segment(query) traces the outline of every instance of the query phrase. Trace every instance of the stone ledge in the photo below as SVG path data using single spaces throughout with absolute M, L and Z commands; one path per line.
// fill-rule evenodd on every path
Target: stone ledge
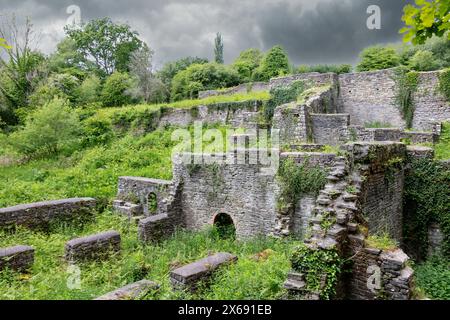
M 31 268 L 34 262 L 34 248 L 27 246 L 20 245 L 12 247 L 4 248 L 0 248 L 0 271 L 7 268 L 16 271 L 24 272 Z
M 134 300 L 138 298 L 146 295 L 149 291 L 154 290 L 158 290 L 160 286 L 156 283 L 148 280 L 140 280 L 140 281 L 130 284 L 101 296 L 94 300 Z

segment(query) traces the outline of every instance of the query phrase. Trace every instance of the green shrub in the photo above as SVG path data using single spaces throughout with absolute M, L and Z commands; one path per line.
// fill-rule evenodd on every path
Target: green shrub
M 55 98 L 49 103 L 29 115 L 25 123 L 24 127 L 10 136 L 12 146 L 20 153 L 30 158 L 38 156 L 46 156 L 58 154 L 62 149 L 72 150 L 73 144 L 78 140 L 80 129 L 80 125 L 77 114 L 69 108 L 69 103 L 65 100 L 59 98 Z
M 444 122 L 442 125 L 441 134 L 439 138 L 439 142 L 435 145 L 435 155 L 437 159 L 444 160 L 450 160 L 450 122 Z
M 88 147 L 101 144 L 104 145 L 110 142 L 114 136 L 114 132 L 113 131 L 111 122 L 105 119 L 92 118 L 88 118 L 87 120 L 83 122 L 83 134 L 82 143 L 83 147 Z
M 352 72 L 353 68 L 353 66 L 348 64 L 343 64 L 341 65 L 316 65 L 312 66 L 304 65 L 298 67 L 296 71 L 298 72 L 296 73 L 309 73 L 313 72 L 324 73 L 330 73 L 343 74 Z
M 186 69 L 178 73 L 172 80 L 171 95 L 172 100 L 176 101 L 184 99 L 192 99 L 197 97 L 199 91 L 216 89 L 235 86 L 235 85 L 239 84 L 239 74 L 233 69 L 227 66 L 215 63 L 209 63 L 205 64 L 193 64 Z
M 290 72 L 289 60 L 286 51 L 280 46 L 275 46 L 271 48 L 263 58 L 259 67 L 255 71 L 253 77 L 255 81 L 267 81 L 274 77 L 286 75 Z
M 419 265 L 415 269 L 415 273 L 416 285 L 425 292 L 428 297 L 433 299 L 450 300 L 450 264 L 447 257 L 434 256 L 423 264 Z
M 33 107 L 37 107 L 42 106 L 52 101 L 54 97 L 57 97 L 68 100 L 73 105 L 77 102 L 78 98 L 78 92 L 79 80 L 75 77 L 71 75 L 67 74 L 53 74 L 42 83 L 38 87 L 29 98 L 29 104 Z
M 101 81 L 99 77 L 95 75 L 91 75 L 85 79 L 79 87 L 77 91 L 78 91 L 78 101 L 81 105 L 85 105 L 94 103 L 98 102 L 102 87 L 101 86 Z
M 369 47 L 363 50 L 360 55 L 360 61 L 356 68 L 360 72 L 386 69 L 398 66 L 400 63 L 400 58 L 395 49 L 390 47 L 373 46 L 375 47 Z
M 431 51 L 423 50 L 418 50 L 410 59 L 408 63 L 409 67 L 413 70 L 418 71 L 429 71 L 436 70 L 440 67 L 438 62 Z
M 132 103 L 131 97 L 127 94 L 127 90 L 131 88 L 132 84 L 131 78 L 125 73 L 116 72 L 109 76 L 106 80 L 101 94 L 101 98 L 102 102 L 105 107 L 113 107 L 126 105 Z

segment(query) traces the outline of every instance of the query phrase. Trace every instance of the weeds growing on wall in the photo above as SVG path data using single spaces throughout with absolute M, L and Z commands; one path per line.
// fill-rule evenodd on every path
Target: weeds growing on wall
M 450 102 L 450 68 L 444 70 L 439 73 L 439 84 L 438 89 L 441 94 L 445 97 L 448 102 Z
M 327 300 L 332 299 L 336 293 L 335 290 L 338 280 L 338 278 L 342 270 L 343 262 L 338 253 L 335 249 L 331 249 L 327 250 L 323 249 L 311 249 L 302 245 L 295 250 L 291 258 L 292 269 L 305 275 L 306 285 L 308 290 L 319 294 L 320 299 Z
M 415 159 L 411 161 L 411 168 L 406 176 L 405 183 L 405 192 L 404 201 L 405 205 L 404 214 L 404 239 L 408 248 L 419 251 L 419 256 L 424 257 L 427 251 L 428 241 L 428 228 L 430 224 L 434 222 L 439 224 L 444 236 L 444 241 L 442 249 L 442 253 L 449 258 L 450 254 L 450 170 L 440 163 L 429 159 Z
M 289 86 L 278 86 L 271 89 L 270 92 L 271 98 L 266 102 L 264 114 L 266 123 L 270 123 L 271 122 L 274 114 L 275 108 L 281 105 L 291 102 L 296 101 L 298 96 L 308 87 L 305 82 L 301 80 L 292 82 Z
M 396 104 L 400 111 L 408 129 L 412 127 L 415 109 L 414 100 L 413 96 L 417 89 L 418 85 L 418 72 L 412 71 L 405 67 L 399 67 L 395 69 L 393 78 L 396 83 L 396 89 L 395 100 Z
M 286 159 L 281 161 L 277 176 L 281 186 L 281 190 L 278 202 L 279 207 L 282 208 L 288 205 L 295 205 L 302 195 L 307 194 L 318 194 L 324 187 L 326 183 L 326 172 L 319 167 L 315 167 L 310 165 L 308 160 L 305 160 L 302 164 L 298 165 L 291 159 Z

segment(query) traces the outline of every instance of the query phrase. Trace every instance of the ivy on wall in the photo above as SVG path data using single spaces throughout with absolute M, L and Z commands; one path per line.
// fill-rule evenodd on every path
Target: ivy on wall
M 343 267 L 343 262 L 336 249 L 311 249 L 305 246 L 301 246 L 296 249 L 291 257 L 291 264 L 294 271 L 304 274 L 305 277 L 306 287 L 308 291 L 318 293 L 320 298 L 320 299 L 327 300 L 332 299 L 336 294 L 335 289 Z
M 411 162 L 411 168 L 405 178 L 405 192 L 404 201 L 405 205 L 404 212 L 404 240 L 407 247 L 417 251 L 419 257 L 425 257 L 428 246 L 428 228 L 430 224 L 434 222 L 439 224 L 444 236 L 444 241 L 442 249 L 443 254 L 450 257 L 450 169 L 446 168 L 442 163 L 428 159 L 413 159 Z
M 445 97 L 448 102 L 450 102 L 450 68 L 444 70 L 439 73 L 439 82 L 438 91 Z
M 396 104 L 400 111 L 408 129 L 412 128 L 413 121 L 415 109 L 414 100 L 413 96 L 417 89 L 418 85 L 418 72 L 412 71 L 405 67 L 399 67 L 395 69 L 393 78 L 396 83 L 396 93 L 394 98 Z

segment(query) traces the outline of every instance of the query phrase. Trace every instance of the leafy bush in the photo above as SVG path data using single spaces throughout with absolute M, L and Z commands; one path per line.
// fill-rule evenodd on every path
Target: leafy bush
M 439 69 L 439 64 L 431 51 L 423 50 L 418 50 L 410 59 L 408 63 L 411 69 L 417 71 L 430 71 Z
M 94 103 L 98 101 L 101 91 L 102 87 L 100 78 L 94 74 L 92 74 L 84 80 L 77 90 L 78 101 L 81 105 L 85 105 Z
M 450 102 L 450 68 L 447 69 L 442 71 L 441 71 L 439 75 L 439 85 L 438 89 L 443 96 L 445 97 L 448 102 Z
M 290 72 L 289 59 L 287 54 L 285 50 L 280 46 L 275 46 L 269 50 L 263 58 L 259 67 L 255 70 L 254 75 L 254 80 L 259 81 L 267 81 L 274 77 L 276 77 L 288 74 Z
M 77 114 L 69 108 L 68 102 L 60 98 L 55 98 L 49 103 L 29 115 L 25 123 L 24 127 L 10 136 L 12 146 L 20 153 L 28 157 L 45 156 L 57 154 L 64 148 L 70 148 L 73 143 L 78 139 L 78 135 L 80 131 L 80 125 Z
M 102 91 L 101 98 L 102 102 L 105 107 L 110 107 L 121 106 L 126 105 L 131 103 L 132 101 L 131 97 L 128 95 L 127 90 L 131 88 L 132 84 L 131 78 L 125 73 L 116 72 L 107 78 Z
M 114 136 L 114 133 L 112 127 L 111 122 L 105 119 L 101 119 L 93 117 L 83 122 L 83 131 L 82 146 L 87 147 L 102 144 L 104 145 L 110 142 Z
M 298 73 L 309 73 L 313 72 L 324 73 L 329 73 L 329 72 L 338 74 L 351 73 L 353 69 L 352 65 L 347 64 L 343 64 L 341 65 L 317 65 L 311 66 L 303 65 L 298 67 L 296 71 Z
M 160 71 L 158 71 L 157 76 L 165 85 L 168 89 L 172 87 L 172 81 L 175 76 L 180 72 L 187 69 L 190 66 L 194 64 L 205 64 L 209 62 L 207 59 L 195 57 L 185 57 L 187 58 L 182 58 L 178 60 L 166 63 Z
M 356 68 L 360 72 L 365 71 L 369 71 L 386 69 L 398 66 L 400 63 L 400 57 L 394 48 L 390 47 L 375 46 L 373 47 L 369 47 L 363 50 L 360 55 L 360 61 Z
M 419 265 L 415 268 L 415 277 L 417 286 L 421 289 L 424 290 L 427 295 L 428 296 L 433 299 L 450 300 L 450 264 L 447 258 L 438 256 L 434 256 L 423 264 Z
M 237 72 L 231 68 L 217 63 L 210 63 L 206 64 L 195 64 L 190 66 L 185 70 L 180 72 L 174 77 L 172 81 L 171 96 L 172 100 L 176 101 L 184 99 L 195 98 L 198 96 L 198 92 L 202 90 L 207 90 L 216 89 L 235 86 L 235 85 L 239 84 L 239 76 Z
M 57 97 L 68 100 L 73 106 L 77 101 L 79 92 L 77 89 L 79 85 L 79 80 L 75 77 L 71 75 L 67 74 L 53 74 L 48 78 L 30 95 L 29 100 L 30 105 L 34 107 L 42 106 L 52 101 L 54 97 Z

